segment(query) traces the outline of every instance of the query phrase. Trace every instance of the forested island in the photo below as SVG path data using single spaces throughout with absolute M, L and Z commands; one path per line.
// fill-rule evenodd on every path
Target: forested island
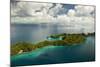
M 64 33 L 60 34 L 53 34 L 49 36 L 47 36 L 46 40 L 39 42 L 34 44 L 34 43 L 23 42 L 19 42 L 15 44 L 12 44 L 11 47 L 11 56 L 18 54 L 24 53 L 25 52 L 29 52 L 37 49 L 42 48 L 46 46 L 71 46 L 77 44 L 83 43 L 86 39 L 87 36 L 91 36 L 95 34 L 96 33 L 91 33 L 85 34 L 81 33 L 83 34 L 69 34 Z

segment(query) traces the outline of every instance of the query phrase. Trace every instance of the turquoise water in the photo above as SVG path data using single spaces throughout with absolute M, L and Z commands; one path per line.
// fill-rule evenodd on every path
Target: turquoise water
M 18 66 L 33 65 L 48 64 L 64 63 L 78 62 L 93 61 L 95 60 L 95 36 L 89 36 L 87 37 L 85 42 L 81 44 L 77 44 L 76 46 L 66 46 L 68 47 L 60 46 L 48 46 L 40 49 L 34 50 L 34 51 L 21 54 L 17 55 L 11 57 L 11 65 L 14 66 Z M 39 25 L 35 24 L 37 25 L 11 25 L 11 42 L 12 44 L 18 42 L 22 41 L 34 43 L 34 42 L 38 42 L 46 39 L 47 36 L 51 34 L 55 34 L 59 33 L 68 32 L 68 33 L 74 31 L 79 32 L 83 32 L 78 30 L 79 31 L 77 31 L 73 29 L 73 30 L 70 29 L 69 31 L 67 28 L 67 30 L 63 28 L 63 30 L 59 27 L 56 25 L 48 25 L 50 26 L 44 25 Z
M 79 62 L 90 61 L 94 61 L 95 59 L 95 52 L 94 37 L 90 37 L 92 36 L 88 37 L 87 36 L 87 41 L 84 43 L 79 45 L 73 46 L 66 46 L 68 47 L 62 46 L 49 46 L 35 50 L 34 51 L 21 54 L 14 56 L 11 57 L 11 60 L 12 66 L 20 66 L 29 65 L 33 65 L 48 64 L 60 63 L 64 63 Z

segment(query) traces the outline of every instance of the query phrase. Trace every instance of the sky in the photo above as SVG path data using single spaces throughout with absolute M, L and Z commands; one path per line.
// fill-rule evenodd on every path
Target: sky
M 95 8 L 94 6 L 82 5 L 67 4 L 55 3 L 50 3 L 34 2 L 28 2 L 22 1 L 24 2 L 19 1 L 15 2 L 17 1 L 12 1 L 11 4 L 11 23 L 25 23 L 27 24 L 32 23 L 30 24 L 35 23 L 52 23 L 67 24 L 65 25 L 69 24 L 74 25 L 74 27 L 76 26 L 78 28 L 83 27 L 88 29 L 94 31 L 95 17 L 94 19 L 95 13 Z

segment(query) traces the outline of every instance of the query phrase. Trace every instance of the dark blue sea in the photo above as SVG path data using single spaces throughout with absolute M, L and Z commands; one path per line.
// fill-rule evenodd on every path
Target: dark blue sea
M 66 46 L 68 47 L 60 46 L 49 46 L 35 50 L 31 52 L 21 54 L 17 55 L 11 57 L 11 65 L 14 66 L 18 66 L 33 65 L 48 64 L 65 63 L 79 62 L 94 61 L 95 59 L 95 36 L 89 36 L 87 37 L 85 42 L 75 46 Z M 11 24 L 11 44 L 13 44 L 17 42 L 23 41 L 28 42 L 35 43 L 46 39 L 47 36 L 51 34 L 66 33 L 74 33 L 72 32 L 76 33 L 78 32 L 79 33 L 83 31 L 81 30 L 71 29 L 71 28 L 66 26 L 64 27 L 65 26 L 60 26 L 56 24 Z

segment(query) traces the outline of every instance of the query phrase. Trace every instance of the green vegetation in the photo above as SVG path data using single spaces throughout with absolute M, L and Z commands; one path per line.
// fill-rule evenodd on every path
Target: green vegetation
M 35 44 L 24 42 L 19 42 L 15 44 L 11 45 L 11 55 L 14 55 L 19 54 L 19 53 L 22 49 L 22 52 L 20 53 L 26 52 L 33 51 L 33 50 L 47 46 L 52 46 L 50 45 L 57 46 L 70 46 L 74 44 L 76 44 L 83 43 L 85 40 L 85 36 L 81 34 L 55 34 L 57 35 L 52 35 L 48 37 L 56 38 L 63 37 L 63 39 L 62 40 L 58 40 L 50 41 L 46 40 L 41 42 L 39 42 Z
M 11 45 L 11 55 L 15 55 L 16 54 L 21 50 L 23 50 L 23 52 L 27 52 L 28 50 L 28 52 L 33 50 L 32 45 L 33 47 L 33 44 L 25 42 L 19 42 L 13 45 Z
M 85 36 L 84 36 L 80 34 L 76 35 L 78 34 L 71 34 L 73 35 L 70 34 L 68 35 L 64 38 L 64 42 L 65 40 L 67 44 L 72 44 L 77 43 L 81 43 L 85 41 Z
M 57 38 L 61 36 L 62 37 L 66 36 L 68 34 L 64 33 L 62 34 L 55 34 L 48 36 L 52 38 Z

